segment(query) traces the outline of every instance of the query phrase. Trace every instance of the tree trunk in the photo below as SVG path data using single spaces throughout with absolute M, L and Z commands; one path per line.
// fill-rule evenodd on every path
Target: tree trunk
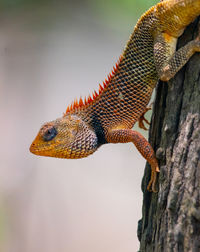
M 176 74 L 175 78 L 166 83 L 160 82 L 157 87 L 151 125 L 150 128 L 149 139 L 155 151 L 159 161 L 160 171 L 159 178 L 157 183 L 158 193 L 151 193 L 147 191 L 147 185 L 150 178 L 150 167 L 147 163 L 142 185 L 144 196 L 143 201 L 142 218 L 138 223 L 138 237 L 140 241 L 140 252 L 163 252 L 167 251 L 194 252 L 200 252 L 200 54 L 196 53 L 190 60 L 187 65 Z M 197 36 L 198 20 L 188 27 L 178 42 L 178 48 L 182 46 L 193 39 Z

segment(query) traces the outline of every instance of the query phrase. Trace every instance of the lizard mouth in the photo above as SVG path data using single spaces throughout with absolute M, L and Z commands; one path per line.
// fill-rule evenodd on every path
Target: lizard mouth
M 40 148 L 38 148 L 38 146 L 33 142 L 30 147 L 29 149 L 31 153 L 38 155 L 41 155 L 39 154 L 43 152 L 43 150 L 42 152 Z
M 39 146 L 33 142 L 30 147 L 29 149 L 31 153 L 36 154 L 34 155 L 45 156 L 51 156 L 49 157 L 53 156 L 52 157 L 54 156 L 52 150 L 53 152 L 53 148 L 49 148 L 49 146 L 45 146 L 39 145 Z
M 52 148 L 50 148 L 51 145 L 50 144 L 40 145 L 36 144 L 34 140 L 33 142 L 30 147 L 30 149 L 29 147 L 30 152 L 36 155 L 42 155 L 49 156 L 50 153 L 48 152 L 50 152 Z
M 49 156 L 50 156 L 50 152 L 52 151 L 54 146 L 52 144 L 49 140 L 49 142 L 44 142 L 42 139 L 40 134 L 38 134 L 32 143 L 29 148 L 30 152 L 36 155 Z
M 31 153 L 35 154 L 35 155 L 51 157 L 62 158 L 72 158 L 71 156 L 71 152 L 67 150 L 67 147 L 63 152 L 63 148 L 59 148 L 59 145 L 57 146 L 50 144 L 52 143 L 39 144 L 36 142 L 36 144 L 34 140 L 32 144 L 31 144 L 29 149 Z

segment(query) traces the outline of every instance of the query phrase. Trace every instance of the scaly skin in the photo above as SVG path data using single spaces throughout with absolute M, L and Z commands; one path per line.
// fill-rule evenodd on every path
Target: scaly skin
M 153 149 L 146 139 L 139 133 L 132 130 L 133 125 L 138 121 L 141 128 L 145 129 L 144 122 L 144 113 L 148 110 L 147 106 L 151 97 L 152 92 L 159 79 L 166 81 L 173 77 L 176 73 L 189 59 L 194 53 L 200 51 L 200 42 L 199 37 L 192 41 L 176 52 L 176 45 L 177 39 L 183 32 L 186 26 L 194 20 L 200 13 L 200 0 L 166 0 L 149 9 L 139 20 L 134 29 L 124 51 L 112 73 L 99 89 L 99 93 L 94 93 L 92 98 L 85 99 L 85 103 L 81 98 L 79 102 L 75 101 L 67 110 L 64 116 L 56 120 L 43 125 L 30 148 L 31 152 L 38 155 L 65 158 L 82 158 L 91 154 L 99 148 L 102 144 L 111 143 L 120 143 L 133 142 L 145 159 L 150 163 L 152 171 L 151 178 L 147 189 L 155 192 L 156 173 L 160 170 Z

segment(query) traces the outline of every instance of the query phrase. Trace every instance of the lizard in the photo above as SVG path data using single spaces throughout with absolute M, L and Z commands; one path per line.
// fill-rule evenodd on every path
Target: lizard
M 174 76 L 186 63 L 195 52 L 200 52 L 200 35 L 178 50 L 176 50 L 176 46 L 178 38 L 183 33 L 185 28 L 200 14 L 200 0 L 165 0 L 162 2 L 158 3 L 145 12 L 138 21 L 117 63 L 102 85 L 99 85 L 99 92 L 94 91 L 93 95 L 83 99 L 75 99 L 73 103 L 67 107 L 66 111 L 63 116 L 55 120 L 45 123 L 40 129 L 30 147 L 30 151 L 37 155 L 71 159 L 82 158 L 92 154 L 101 146 L 108 143 L 123 143 L 132 142 L 150 165 L 151 167 L 151 177 L 146 190 L 157 192 L 156 187 L 156 178 L 159 171 L 158 161 L 152 147 L 142 134 L 132 129 L 134 124 L 138 121 L 141 128 L 146 129 L 144 122 L 148 122 L 143 115 L 148 109 L 148 105 L 153 91 L 159 80 L 166 82 Z

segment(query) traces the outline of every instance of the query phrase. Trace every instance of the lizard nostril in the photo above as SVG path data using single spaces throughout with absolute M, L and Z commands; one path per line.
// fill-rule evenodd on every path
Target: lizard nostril
M 30 152 L 34 153 L 35 143 L 32 143 L 29 149 L 30 151 Z

